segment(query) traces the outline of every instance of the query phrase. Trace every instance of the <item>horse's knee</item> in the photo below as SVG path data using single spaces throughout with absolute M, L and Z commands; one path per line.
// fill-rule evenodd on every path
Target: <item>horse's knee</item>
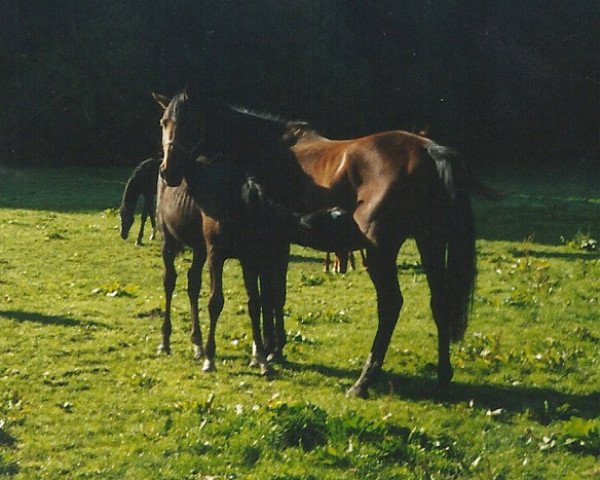
M 163 284 L 164 290 L 168 293 L 166 294 L 172 295 L 176 285 L 177 275 L 175 271 L 167 269 L 163 275 Z
M 432 295 L 430 302 L 430 306 L 434 320 L 438 329 L 444 329 L 448 328 L 449 323 L 450 319 L 449 316 L 450 312 L 448 311 L 446 299 L 440 295 Z
M 219 295 L 215 294 L 210 297 L 208 304 L 208 308 L 210 316 L 214 318 L 220 314 L 223 308 L 224 304 L 224 298 L 222 294 Z
M 252 317 L 256 317 L 254 316 L 260 315 L 261 307 L 261 300 L 259 295 L 257 294 L 249 294 L 247 304 L 249 315 Z
M 398 291 L 392 291 L 378 299 L 379 311 L 396 320 L 399 315 L 404 302 L 402 294 Z
M 197 299 L 201 288 L 201 280 L 198 275 L 194 274 L 193 275 L 188 272 L 188 296 L 192 299 Z

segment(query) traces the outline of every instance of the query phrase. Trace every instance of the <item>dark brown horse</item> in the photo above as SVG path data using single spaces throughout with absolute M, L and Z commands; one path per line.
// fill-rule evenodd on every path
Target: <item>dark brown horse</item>
M 450 342 L 460 340 L 466 330 L 470 303 L 476 272 L 475 235 L 470 200 L 471 189 L 492 196 L 492 191 L 475 180 L 459 155 L 451 149 L 437 144 L 430 139 L 403 131 L 384 132 L 357 139 L 334 141 L 320 135 L 303 122 L 290 122 L 285 139 L 289 143 L 300 166 L 319 185 L 328 191 L 323 205 L 336 205 L 350 212 L 367 243 L 367 268 L 377 293 L 378 327 L 373 344 L 360 376 L 348 393 L 355 396 L 367 397 L 368 388 L 379 375 L 403 302 L 397 273 L 396 260 L 400 247 L 408 237 L 415 237 L 431 293 L 431 308 L 438 332 L 438 385 L 446 388 L 454 375 L 450 360 Z
M 148 217 L 150 218 L 152 229 L 150 240 L 154 239 L 156 230 L 155 213 L 155 207 L 154 200 L 157 193 L 157 182 L 159 167 L 162 160 L 150 158 L 140 163 L 134 170 L 131 175 L 126 184 L 120 208 L 120 231 L 122 239 L 127 239 L 134 220 L 134 216 L 137 200 L 141 195 L 143 198 L 143 205 L 140 228 L 136 242 L 136 245 L 142 245 L 145 225 Z
M 203 233 L 207 248 L 207 258 L 211 280 L 209 306 L 210 325 L 205 350 L 206 355 L 205 370 L 214 369 L 216 325 L 224 304 L 222 280 L 224 261 L 229 258 L 239 259 L 248 296 L 248 309 L 252 322 L 255 356 L 264 374 L 270 372 L 267 357 L 281 358 L 285 339 L 283 324 L 283 309 L 285 301 L 285 286 L 289 256 L 289 243 L 278 226 L 265 224 L 259 228 L 250 221 L 240 195 L 249 176 L 256 177 L 275 198 L 293 198 L 293 190 L 286 184 L 272 180 L 281 178 L 278 172 L 283 169 L 270 159 L 267 170 L 263 168 L 265 160 L 287 155 L 293 166 L 293 158 L 288 150 L 281 142 L 281 125 L 274 137 L 271 131 L 273 122 L 257 122 L 250 117 L 219 104 L 209 105 L 185 91 L 170 98 L 154 95 L 164 111 L 161 121 L 163 152 L 161 175 L 169 186 L 179 186 L 184 179 L 188 186 L 188 192 L 201 212 Z M 194 159 L 200 153 L 214 160 L 200 163 Z M 259 144 L 254 140 L 258 134 L 269 138 Z M 260 323 L 261 313 L 263 318 L 263 332 Z
M 178 187 L 170 187 L 157 176 L 154 183 L 158 183 L 157 208 L 157 215 L 160 229 L 162 234 L 162 244 L 161 251 L 164 265 L 163 276 L 163 284 L 165 295 L 165 312 L 162 327 L 162 339 L 158 349 L 159 353 L 171 353 L 170 338 L 172 329 L 171 320 L 171 305 L 177 277 L 175 266 L 175 259 L 185 246 L 191 247 L 193 253 L 192 262 L 187 273 L 187 288 L 190 305 L 192 324 L 191 338 L 195 359 L 201 359 L 204 355 L 201 332 L 199 321 L 199 305 L 198 300 L 201 287 L 201 279 L 202 271 L 206 258 L 206 246 L 202 233 L 202 218 L 201 213 L 187 193 L 187 186 L 184 182 Z
M 191 340 L 195 359 L 205 358 L 203 371 L 214 371 L 214 360 L 205 356 L 199 319 L 199 304 L 198 300 L 202 282 L 202 271 L 207 255 L 207 244 L 204 235 L 202 211 L 198 208 L 189 193 L 185 179 L 179 187 L 169 187 L 164 180 L 158 177 L 158 170 L 154 181 L 158 184 L 157 212 L 158 224 L 163 238 L 161 251 L 164 265 L 163 276 L 163 284 L 165 295 L 165 312 L 162 327 L 162 338 L 157 352 L 171 354 L 170 339 L 172 330 L 171 315 L 171 305 L 177 278 L 177 273 L 175 267 L 175 259 L 185 246 L 191 248 L 193 253 L 192 262 L 187 273 L 187 288 L 190 305 L 192 324 Z M 273 343 L 272 337 L 275 332 L 267 331 L 264 335 Z M 271 353 L 275 356 L 282 355 L 283 341 L 280 349 Z M 281 306 L 281 331 L 283 328 L 283 306 Z M 253 364 L 260 365 L 254 352 Z

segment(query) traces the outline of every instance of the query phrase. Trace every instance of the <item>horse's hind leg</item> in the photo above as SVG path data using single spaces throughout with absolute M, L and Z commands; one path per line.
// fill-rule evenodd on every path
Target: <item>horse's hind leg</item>
M 210 372 L 216 370 L 215 362 L 216 346 L 215 336 L 216 332 L 216 325 L 224 305 L 224 300 L 222 283 L 223 267 L 224 260 L 220 255 L 216 255 L 213 250 L 208 257 L 209 270 L 211 285 L 211 289 L 208 307 L 210 322 L 208 336 L 205 351 L 206 356 L 203 367 L 203 372 Z
M 430 304 L 433 316 L 438 332 L 438 366 L 437 371 L 439 388 L 444 389 L 448 387 L 453 376 L 453 371 L 450 360 L 450 323 L 446 283 L 446 276 L 445 257 L 446 247 L 443 241 L 443 232 L 437 234 L 429 232 L 417 236 L 417 244 L 425 271 L 431 295 Z
M 171 320 L 171 305 L 173 294 L 175 288 L 177 275 L 174 264 L 178 249 L 172 240 L 165 238 L 163 242 L 162 250 L 162 254 L 164 266 L 163 273 L 163 284 L 165 296 L 165 310 L 163 322 L 161 330 L 162 332 L 162 341 L 158 348 L 158 353 L 165 353 L 169 354 L 171 352 L 170 345 L 170 337 L 172 329 Z
M 188 294 L 190 303 L 192 322 L 192 327 L 191 338 L 194 354 L 194 358 L 198 360 L 204 356 L 204 350 L 202 344 L 202 339 L 201 330 L 199 322 L 199 307 L 198 300 L 201 288 L 201 280 L 202 270 L 206 257 L 205 252 L 197 247 L 193 249 L 193 258 L 192 263 L 188 271 Z
M 368 271 L 375 287 L 377 296 L 378 320 L 378 328 L 371 349 L 360 376 L 348 392 L 348 396 L 355 396 L 364 398 L 368 397 L 368 388 L 378 377 L 381 371 L 383 362 L 403 303 L 403 299 L 398 280 L 396 264 L 397 249 L 383 252 L 377 249 L 369 250 L 368 262 L 369 261 Z
M 272 295 L 273 311 L 275 323 L 274 334 L 274 347 L 271 352 L 268 359 L 274 362 L 282 363 L 285 358 L 283 352 L 286 342 L 286 334 L 284 322 L 284 308 L 286 300 L 286 292 L 287 272 L 289 260 L 289 244 L 278 255 L 274 262 L 272 285 Z
M 137 239 L 135 244 L 139 246 L 143 245 L 143 243 L 144 229 L 147 218 L 147 213 L 145 209 L 146 208 L 144 208 L 141 215 L 141 223 L 140 228 Z

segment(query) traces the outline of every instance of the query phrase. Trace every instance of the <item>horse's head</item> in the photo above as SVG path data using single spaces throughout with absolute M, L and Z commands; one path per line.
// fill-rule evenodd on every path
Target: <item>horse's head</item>
M 162 138 L 163 158 L 160 168 L 160 174 L 167 184 L 172 187 L 180 185 L 187 170 L 193 163 L 205 138 L 204 131 L 204 110 L 197 95 L 187 87 L 182 92 L 175 95 L 170 99 L 161 95 L 153 94 L 154 98 L 164 110 L 160 123 L 162 131 Z
M 283 137 L 283 141 L 287 146 L 291 147 L 304 138 L 316 133 L 309 123 L 304 121 L 288 121 L 285 125 Z
M 135 204 L 123 203 L 119 209 L 120 219 L 120 234 L 123 239 L 127 239 L 131 228 L 134 222 L 134 218 Z

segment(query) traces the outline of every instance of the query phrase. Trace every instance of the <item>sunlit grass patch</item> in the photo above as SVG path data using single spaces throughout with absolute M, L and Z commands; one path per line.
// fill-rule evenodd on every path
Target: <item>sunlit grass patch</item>
M 140 247 L 119 238 L 115 213 L 129 171 L 75 171 L 69 172 L 26 171 L 4 185 L 0 221 L 0 478 L 106 478 L 307 480 L 312 479 L 593 478 L 597 474 L 600 334 L 597 314 L 600 288 L 598 251 L 559 239 L 577 239 L 578 230 L 592 239 L 598 238 L 598 204 L 593 190 L 557 195 L 555 186 L 535 185 L 535 191 L 493 205 L 475 200 L 478 234 L 478 278 L 469 327 L 464 339 L 451 348 L 456 377 L 450 391 L 441 396 L 435 387 L 437 334 L 429 307 L 429 293 L 414 241 L 406 241 L 396 262 L 405 302 L 387 355 L 381 380 L 374 385 L 368 402 L 344 397 L 361 370 L 376 331 L 376 296 L 364 267 L 343 275 L 325 275 L 320 253 L 293 246 L 288 281 L 286 363 L 274 366 L 276 373 L 268 382 L 248 365 L 253 342 L 239 263 L 226 262 L 224 284 L 226 303 L 217 328 L 217 373 L 205 375 L 192 353 L 186 275 L 191 256 L 187 251 L 175 262 L 179 275 L 173 303 L 172 355 L 157 356 L 164 305 L 160 240 Z M 204 271 L 200 322 L 206 336 L 208 274 Z M 71 174 L 77 177 L 77 188 L 66 188 Z M 34 194 L 22 197 L 19 180 Z M 520 180 L 512 187 L 527 192 L 528 185 Z

